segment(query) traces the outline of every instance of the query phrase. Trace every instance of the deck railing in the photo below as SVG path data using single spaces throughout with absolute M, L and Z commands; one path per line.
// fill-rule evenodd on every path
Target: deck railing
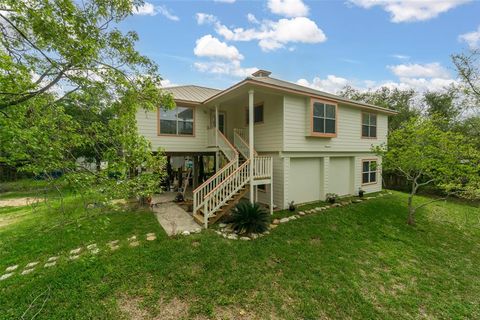
M 254 157 L 254 178 L 257 179 L 264 179 L 269 178 L 272 176 L 273 172 L 273 158 L 271 157 L 260 156 L 260 157 L 256 156 L 258 157 Z
M 249 153 L 248 135 L 247 137 L 245 134 L 246 129 L 239 128 L 235 128 L 234 131 L 234 145 L 242 155 L 245 159 L 246 159 L 250 158 Z M 254 149 L 254 154 L 256 157 L 257 153 Z

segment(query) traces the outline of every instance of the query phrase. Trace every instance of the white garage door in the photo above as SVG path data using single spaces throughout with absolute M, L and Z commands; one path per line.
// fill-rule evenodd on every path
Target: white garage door
M 335 193 L 341 196 L 353 193 L 352 186 L 353 181 L 351 164 L 352 162 L 352 158 L 344 157 L 335 158 L 331 156 L 330 161 L 329 176 L 328 189 L 327 193 Z
M 320 200 L 321 170 L 320 172 L 321 165 L 320 158 L 291 158 L 290 162 L 289 183 L 289 190 L 288 188 L 289 197 L 288 202 L 293 200 L 296 203 L 302 203 Z

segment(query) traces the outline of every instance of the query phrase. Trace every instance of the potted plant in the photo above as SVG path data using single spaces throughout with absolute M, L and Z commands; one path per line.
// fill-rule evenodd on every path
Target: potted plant
M 358 196 L 361 198 L 364 196 L 365 190 L 364 190 L 360 188 L 359 188 L 358 192 Z
M 338 195 L 334 193 L 327 193 L 326 196 L 326 201 L 330 203 L 331 204 L 335 203 L 338 197 Z
M 296 208 L 294 204 L 294 201 L 291 201 L 289 204 L 289 211 L 293 212 L 294 210 L 295 212 Z

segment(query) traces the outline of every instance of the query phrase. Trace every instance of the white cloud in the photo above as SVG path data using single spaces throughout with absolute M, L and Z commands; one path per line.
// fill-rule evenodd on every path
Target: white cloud
M 169 9 L 168 9 L 164 6 L 155 6 L 151 3 L 147 2 L 145 2 L 142 6 L 134 7 L 133 12 L 133 14 L 140 15 L 145 15 L 154 16 L 158 14 L 159 14 L 165 17 L 170 20 L 175 21 L 180 21 L 179 17 L 171 13 Z
M 135 7 L 134 6 L 133 12 L 134 14 L 139 15 L 148 15 L 153 16 L 157 14 L 158 13 L 155 8 L 155 7 L 152 3 L 146 2 L 141 6 Z
M 410 58 L 410 56 L 401 54 L 393 54 L 392 57 L 393 57 L 400 60 L 409 60 Z
M 390 13 L 391 17 L 391 21 L 396 23 L 405 22 L 422 21 L 431 19 L 436 17 L 441 14 L 472 0 L 391 0 L 349 0 L 349 3 L 368 9 L 377 6 Z
M 250 75 L 259 69 L 254 67 L 252 68 L 245 68 L 240 66 L 240 61 L 236 60 L 237 61 L 224 62 L 220 61 L 198 62 L 194 64 L 195 68 L 199 71 L 208 73 L 228 75 L 236 77 L 245 77 Z
M 315 89 L 331 93 L 336 93 L 347 85 L 351 83 L 348 79 L 340 77 L 333 75 L 329 75 L 324 80 L 319 77 L 314 77 L 311 82 L 305 79 L 298 79 L 297 84 Z
M 391 66 L 387 66 L 395 75 L 401 78 L 437 78 L 448 79 L 450 76 L 449 72 L 437 62 L 432 63 L 424 64 L 403 64 Z
M 196 45 L 194 49 L 194 54 L 199 57 L 217 58 L 221 59 L 234 60 L 242 60 L 243 57 L 235 46 L 230 46 L 214 37 L 211 35 L 206 35 L 196 40 Z
M 297 80 L 297 84 L 332 93 L 337 93 L 347 85 L 349 85 L 361 91 L 366 91 L 370 89 L 375 90 L 384 87 L 392 89 L 396 88 L 403 90 L 413 89 L 419 92 L 432 91 L 440 91 L 449 86 L 458 84 L 458 80 L 451 77 L 445 69 L 439 63 L 432 63 L 424 65 L 400 65 L 400 68 L 392 68 L 392 66 L 386 66 L 393 72 L 397 79 L 379 81 L 350 79 L 334 75 L 328 75 L 326 78 L 314 77 L 312 81 L 301 79 Z
M 180 85 L 176 83 L 175 83 L 168 79 L 165 79 L 161 80 L 161 86 L 165 88 L 166 87 L 171 87 Z
M 308 15 L 309 7 L 304 4 L 302 0 L 268 0 L 267 4 L 272 13 L 288 17 L 299 17 Z
M 251 23 L 255 24 L 259 24 L 260 23 L 257 19 L 254 14 L 250 13 L 248 13 L 247 16 L 247 20 Z
M 283 18 L 277 21 L 263 20 L 257 28 L 251 28 L 247 29 L 241 28 L 230 28 L 224 25 L 213 15 L 202 13 L 197 13 L 197 23 L 201 25 L 208 23 L 213 24 L 216 32 L 227 40 L 232 41 L 249 41 L 256 40 L 263 51 L 271 51 L 283 48 L 290 43 L 320 43 L 326 41 L 327 38 L 322 30 L 317 26 L 315 22 L 305 17 L 299 17 L 288 19 Z
M 229 3 L 233 3 L 237 1 L 235 0 L 214 0 L 214 2 Z
M 459 36 L 459 40 L 463 42 L 466 42 L 471 49 L 480 49 L 480 25 L 477 30 L 472 32 L 466 33 Z

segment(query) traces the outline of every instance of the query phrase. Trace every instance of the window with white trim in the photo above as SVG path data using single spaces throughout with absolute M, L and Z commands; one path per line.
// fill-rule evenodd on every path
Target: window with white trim
M 366 184 L 375 183 L 377 182 L 377 161 L 375 160 L 363 160 L 362 163 L 362 184 Z
M 377 136 L 377 116 L 376 114 L 368 113 L 363 113 L 362 116 L 362 137 L 371 138 L 376 138 Z
M 160 118 L 159 129 L 160 134 L 181 135 L 194 135 L 194 111 L 193 107 L 186 107 L 178 106 L 175 108 L 170 110 L 166 110 L 160 107 Z
M 312 123 L 312 129 L 313 133 L 324 134 L 336 134 L 336 107 L 335 105 L 322 102 L 318 101 L 314 101 L 313 103 L 312 118 L 313 116 Z

